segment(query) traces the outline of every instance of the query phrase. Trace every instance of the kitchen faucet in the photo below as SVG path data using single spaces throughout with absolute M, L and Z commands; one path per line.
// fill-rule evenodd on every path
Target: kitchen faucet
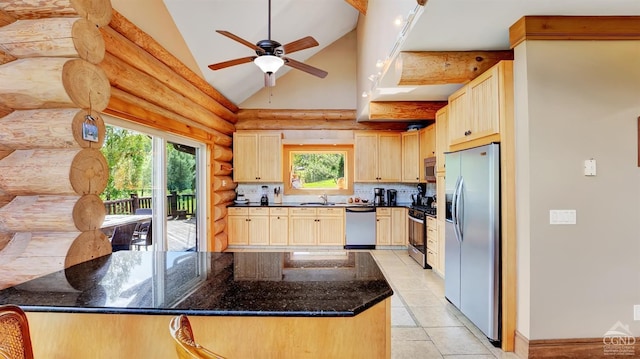
M 323 204 L 326 205 L 328 204 L 328 198 L 326 193 L 323 194 L 318 197 L 321 198 L 323 200 Z

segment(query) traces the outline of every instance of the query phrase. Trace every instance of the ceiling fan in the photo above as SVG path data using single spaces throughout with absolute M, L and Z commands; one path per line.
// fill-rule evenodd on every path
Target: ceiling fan
M 208 65 L 209 69 L 216 70 L 250 62 L 254 62 L 265 74 L 265 86 L 270 87 L 275 86 L 275 73 L 284 65 L 297 69 L 318 77 L 322 78 L 326 77 L 328 73 L 322 70 L 287 57 L 284 55 L 320 45 L 312 36 L 307 36 L 283 45 L 276 41 L 271 39 L 271 0 L 268 0 L 268 39 L 258 41 L 255 45 L 227 31 L 221 30 L 215 30 L 220 34 L 227 37 L 255 50 L 256 56 L 250 56 Z

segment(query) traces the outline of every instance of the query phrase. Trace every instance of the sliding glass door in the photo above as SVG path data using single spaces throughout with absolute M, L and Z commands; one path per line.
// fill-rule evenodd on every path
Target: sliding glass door
M 107 127 L 107 138 L 102 150 L 110 166 L 110 174 L 109 185 L 102 195 L 107 211 L 107 218 L 102 231 L 111 238 L 113 250 L 197 251 L 206 249 L 203 233 L 206 207 L 198 204 L 206 203 L 203 198 L 205 191 L 206 148 L 204 144 L 140 126 L 105 115 Z

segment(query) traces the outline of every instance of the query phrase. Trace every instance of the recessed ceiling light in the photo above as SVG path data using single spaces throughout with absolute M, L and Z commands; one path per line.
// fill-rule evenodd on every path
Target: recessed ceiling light
M 402 26 L 405 21 L 404 17 L 400 15 L 398 15 L 394 20 L 394 25 L 398 26 Z

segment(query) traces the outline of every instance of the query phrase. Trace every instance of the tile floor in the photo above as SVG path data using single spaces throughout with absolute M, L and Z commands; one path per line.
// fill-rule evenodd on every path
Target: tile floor
M 392 359 L 444 358 L 449 359 L 518 359 L 514 353 L 506 353 L 494 347 L 478 329 L 456 308 L 444 299 L 444 280 L 430 270 L 423 269 L 407 254 L 406 250 L 373 250 L 371 252 L 383 271 L 394 291 L 391 313 L 392 321 Z

